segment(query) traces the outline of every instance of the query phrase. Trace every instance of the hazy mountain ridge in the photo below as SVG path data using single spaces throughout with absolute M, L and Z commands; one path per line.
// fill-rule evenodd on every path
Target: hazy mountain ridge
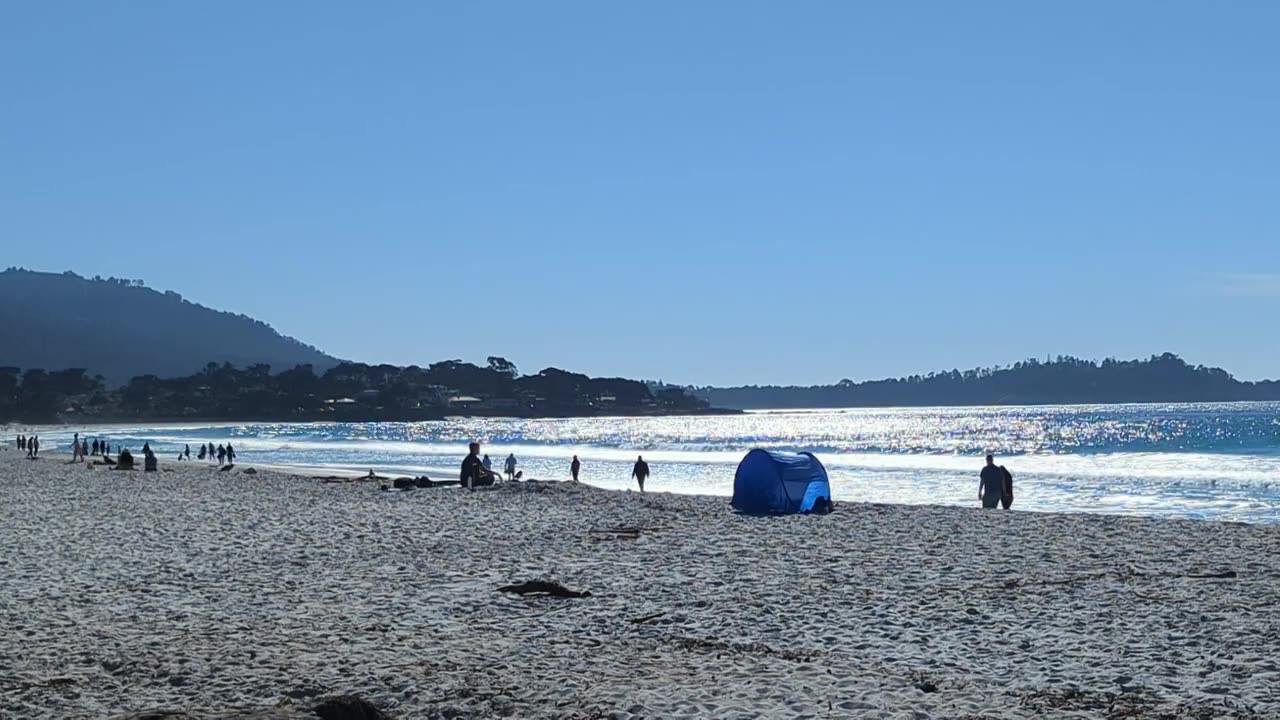
M 265 323 L 243 315 L 216 310 L 185 300 L 177 292 L 161 292 L 143 286 L 140 280 L 84 278 L 71 272 L 56 274 L 9 268 L 0 274 L 0 365 L 24 368 L 84 368 L 116 385 L 139 375 L 174 377 L 194 374 L 213 362 L 245 367 L 263 362 L 281 370 L 308 363 L 321 370 L 337 365 L 338 360 L 309 345 L 280 334 Z
M 1241 382 L 1222 369 L 1191 365 L 1170 352 L 1143 360 L 1120 361 L 1111 358 L 1098 362 L 1063 356 L 1046 362 L 1031 358 L 1008 367 L 978 368 L 962 372 L 957 370 L 898 378 L 860 382 L 844 380 L 834 385 L 707 387 L 695 388 L 696 395 L 721 408 L 754 409 L 1051 404 L 1264 401 L 1280 400 L 1280 381 Z

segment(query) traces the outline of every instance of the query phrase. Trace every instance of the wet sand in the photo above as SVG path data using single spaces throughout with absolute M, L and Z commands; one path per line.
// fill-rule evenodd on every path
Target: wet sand
M 620 492 L 562 483 L 526 483 L 470 492 L 453 488 L 381 493 L 376 483 L 326 483 L 265 470 L 254 475 L 162 460 L 162 473 L 118 472 L 67 464 L 65 454 L 28 462 L 10 447 L 0 461 L 0 718 L 99 718 L 148 709 L 216 712 L 303 704 L 320 695 L 356 692 L 398 718 L 652 718 L 1277 717 L 1280 705 L 1280 526 L 843 503 L 832 516 L 755 519 L 731 514 L 726 498 Z M 498 592 L 500 585 L 549 578 L 589 598 L 532 597 Z

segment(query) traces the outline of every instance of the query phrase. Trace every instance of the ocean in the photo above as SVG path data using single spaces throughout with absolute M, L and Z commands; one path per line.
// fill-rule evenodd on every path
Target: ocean
M 146 441 L 169 460 L 186 444 L 233 442 L 241 464 L 267 463 L 455 478 L 468 441 L 480 440 L 497 469 L 511 452 L 528 478 L 567 479 L 573 454 L 583 462 L 582 480 L 606 488 L 630 488 L 630 465 L 642 454 L 653 471 L 648 490 L 730 496 L 736 464 L 747 450 L 757 447 L 814 452 L 829 470 L 835 501 L 977 506 L 978 472 L 988 451 L 1014 474 L 1015 510 L 1102 513 L 1280 523 L 1280 403 L 1188 404 L 762 411 L 733 416 L 549 419 L 471 418 L 419 423 L 268 423 L 98 427 L 89 432 L 136 450 Z M 69 439 L 69 431 L 43 435 L 45 453 Z

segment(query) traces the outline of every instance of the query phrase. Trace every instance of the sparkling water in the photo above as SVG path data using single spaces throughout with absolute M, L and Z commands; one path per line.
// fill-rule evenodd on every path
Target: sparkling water
M 167 460 L 190 442 L 194 456 L 200 442 L 234 443 L 240 463 L 276 464 L 456 478 L 468 441 L 480 440 L 496 471 L 513 452 L 527 478 L 568 479 L 571 457 L 580 457 L 583 481 L 609 488 L 632 488 L 631 465 L 642 454 L 653 472 L 647 490 L 731 495 L 735 465 L 753 447 L 815 452 L 829 471 L 836 501 L 977 505 L 978 477 L 985 453 L 992 452 L 1014 474 L 1015 510 L 1116 513 L 1266 522 L 1280 522 L 1280 403 L 1148 405 L 759 411 L 734 416 L 550 419 L 472 418 L 420 423 L 271 423 L 101 427 L 87 431 L 137 451 L 146 440 Z M 45 434 L 46 448 L 64 445 L 70 431 Z

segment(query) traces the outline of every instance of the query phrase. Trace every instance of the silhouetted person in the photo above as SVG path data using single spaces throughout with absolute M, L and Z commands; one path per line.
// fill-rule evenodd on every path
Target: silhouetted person
M 989 509 L 998 507 L 1003 497 L 1004 477 L 1000 468 L 996 466 L 992 455 L 986 455 L 986 466 L 981 470 L 980 477 L 979 498 L 983 507 Z
M 205 460 L 207 451 L 207 446 L 201 443 L 198 453 L 198 459 Z
M 210 462 L 214 462 L 216 458 L 216 451 L 213 443 L 211 442 L 207 444 L 208 452 L 208 458 Z
M 190 448 L 189 444 L 185 444 L 185 449 L 183 454 L 185 460 L 189 461 L 191 459 L 191 455 Z
M 482 461 L 483 466 L 488 470 L 492 471 L 492 461 L 489 455 L 485 454 Z
M 226 453 L 225 447 L 220 444 L 217 448 L 217 460 L 219 465 L 224 464 Z
M 574 455 L 571 464 L 571 474 L 573 482 L 578 482 L 581 466 L 579 459 L 576 455 Z
M 516 472 L 517 460 L 512 452 L 505 461 L 505 472 L 509 481 L 514 481 Z
M 1003 479 L 1002 508 L 1008 510 L 1013 502 L 1013 477 L 1011 473 L 1005 466 L 1001 465 L 999 468 L 1002 474 Z
M 632 477 L 636 479 L 638 483 L 640 491 L 644 493 L 644 485 L 645 481 L 650 474 L 650 470 L 648 464 L 643 460 L 642 456 L 638 456 L 638 459 L 633 468 L 633 472 Z
M 120 449 L 115 469 L 122 470 L 134 470 L 134 458 L 127 448 Z
M 73 454 L 73 462 L 77 462 L 83 459 L 81 456 L 81 447 L 78 432 L 74 434 L 72 446 Z
M 29 440 L 29 444 L 31 451 L 31 456 L 33 459 L 38 457 L 40 446 L 40 442 L 38 436 L 34 436 L 33 440 Z
M 87 439 L 80 441 L 80 451 L 81 459 L 83 460 L 87 459 L 88 455 L 89 448 L 89 444 Z
M 469 446 L 469 453 L 463 461 L 461 466 L 460 481 L 462 486 L 473 489 L 478 485 L 492 485 L 497 476 L 492 471 L 485 467 L 480 457 L 480 443 L 472 442 Z
M 149 447 L 149 444 L 144 444 L 144 472 L 154 472 L 158 470 L 158 461 L 156 456 Z
M 149 445 L 149 442 L 144 442 L 144 445 L 142 449 L 144 456 L 149 455 L 153 452 L 152 451 Z
M 92 455 L 98 455 L 99 451 L 99 441 L 96 439 L 94 439 L 91 447 L 92 451 Z
M 227 464 L 234 464 L 235 458 L 235 452 L 232 445 L 229 442 L 226 446 L 226 450 Z

